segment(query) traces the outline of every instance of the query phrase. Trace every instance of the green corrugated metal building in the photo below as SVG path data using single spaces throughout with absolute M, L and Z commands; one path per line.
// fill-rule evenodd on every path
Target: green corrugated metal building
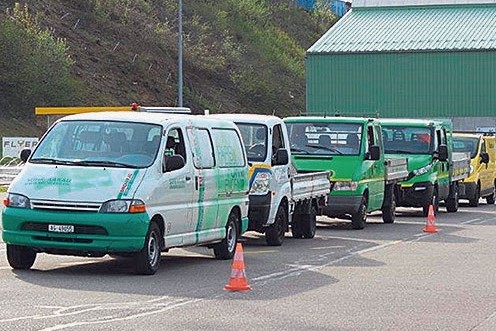
M 382 117 L 413 117 L 418 118 L 451 117 L 459 129 L 473 129 L 482 125 L 496 127 L 496 27 L 496 0 L 354 0 L 352 9 L 307 51 L 306 65 L 307 79 L 307 113 L 312 114 L 333 114 L 337 112 L 347 115 L 369 115 L 378 113 Z

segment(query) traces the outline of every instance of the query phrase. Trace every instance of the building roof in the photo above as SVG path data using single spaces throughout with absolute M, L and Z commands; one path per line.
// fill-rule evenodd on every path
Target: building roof
M 496 0 L 478 0 L 478 4 L 474 4 L 476 0 L 465 0 L 462 5 L 441 5 L 448 0 L 404 0 L 398 1 L 409 5 L 402 7 L 386 5 L 393 0 L 355 0 L 352 9 L 342 18 L 313 45 L 308 49 L 307 54 L 348 53 L 405 52 L 440 51 L 496 50 Z M 421 2 L 422 4 L 436 2 L 436 5 L 413 5 Z M 459 3 L 462 1 L 452 0 L 449 3 Z
M 453 5 L 476 4 L 495 4 L 496 0 L 355 0 L 353 3 L 353 7 L 375 7 L 408 6 L 414 6 L 439 5 Z

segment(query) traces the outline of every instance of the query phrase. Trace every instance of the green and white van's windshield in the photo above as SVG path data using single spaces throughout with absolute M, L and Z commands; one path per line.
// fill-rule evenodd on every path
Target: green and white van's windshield
M 103 121 L 61 121 L 52 127 L 40 142 L 30 159 L 32 163 L 58 164 L 84 166 L 126 167 L 135 168 L 149 167 L 154 161 L 157 155 L 161 139 L 162 126 L 143 123 Z
M 360 152 L 360 148 L 362 137 L 362 125 L 354 123 L 318 122 L 307 122 L 305 123 L 300 122 L 296 123 L 286 123 L 290 137 L 291 153 L 297 155 L 358 155 Z
M 267 126 L 262 124 L 248 123 L 236 123 L 240 131 L 245 146 L 248 162 L 261 162 L 265 161 L 267 154 L 267 136 L 268 130 Z
M 470 153 L 470 157 L 473 158 L 476 156 L 478 144 L 478 138 L 466 137 L 454 137 L 453 140 L 453 150 L 456 152 L 468 152 Z
M 385 149 L 385 153 L 396 154 L 431 154 L 434 148 L 434 139 L 430 139 L 434 136 L 431 128 L 421 127 L 395 126 L 382 126 L 382 136 Z

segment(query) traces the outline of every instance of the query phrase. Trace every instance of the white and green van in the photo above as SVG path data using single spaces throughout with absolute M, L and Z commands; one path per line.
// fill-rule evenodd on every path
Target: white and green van
M 213 248 L 216 259 L 229 259 L 233 257 L 237 240 L 248 228 L 248 166 L 243 143 L 237 126 L 230 121 L 199 116 L 152 112 L 103 112 L 72 115 L 59 120 L 47 131 L 34 151 L 24 150 L 22 156 L 26 163 L 21 172 L 9 187 L 2 215 L 3 239 L 7 246 L 7 257 L 12 269 L 31 269 L 37 253 L 85 256 L 102 256 L 106 254 L 131 257 L 137 272 L 141 274 L 153 274 L 158 270 L 161 252 L 176 247 L 203 245 Z

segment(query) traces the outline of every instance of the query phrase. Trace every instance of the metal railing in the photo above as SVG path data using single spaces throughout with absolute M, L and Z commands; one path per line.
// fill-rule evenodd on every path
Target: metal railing
M 24 163 L 18 158 L 2 157 L 4 158 L 0 158 L 0 185 L 9 185 L 12 181 L 20 172 Z

